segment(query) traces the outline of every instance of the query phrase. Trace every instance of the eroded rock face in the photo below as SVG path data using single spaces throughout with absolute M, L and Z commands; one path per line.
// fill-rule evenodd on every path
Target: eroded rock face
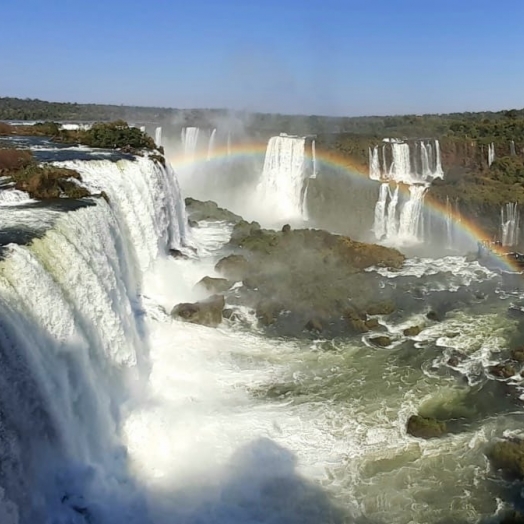
M 171 312 L 172 317 L 188 322 L 216 328 L 222 322 L 222 314 L 225 304 L 225 300 L 223 296 L 219 295 L 214 295 L 207 299 L 194 303 L 182 303 L 175 306 Z

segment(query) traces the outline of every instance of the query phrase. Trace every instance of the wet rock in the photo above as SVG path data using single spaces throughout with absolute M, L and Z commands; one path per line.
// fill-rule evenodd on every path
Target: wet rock
M 242 319 L 238 311 L 232 308 L 225 308 L 222 313 L 223 318 L 229 320 L 234 321 Z
M 323 324 L 321 320 L 317 318 L 312 318 L 314 319 L 311 319 L 306 323 L 305 328 L 308 331 L 317 332 L 319 333 L 323 331 Z
M 516 361 L 520 363 L 524 363 L 524 347 L 519 347 L 521 348 L 516 348 L 512 350 L 511 351 L 511 358 Z
M 460 363 L 464 361 L 466 357 L 466 355 L 460 352 L 456 351 L 454 351 L 450 356 L 447 361 L 447 365 L 451 367 L 457 367 Z
M 412 326 L 403 330 L 403 332 L 404 336 L 409 337 L 414 337 L 418 335 L 422 330 L 422 328 L 418 326 Z
M 216 294 L 223 293 L 227 291 L 231 288 L 232 284 L 231 282 L 224 278 L 217 278 L 206 276 L 199 281 L 196 286 L 200 287 L 211 293 Z
M 513 364 L 509 362 L 504 362 L 488 368 L 488 372 L 493 376 L 499 378 L 506 379 L 514 376 L 517 372 Z
M 381 347 L 385 347 L 390 345 L 392 341 L 391 341 L 390 337 L 383 335 L 375 337 L 371 338 L 370 337 L 370 342 L 376 345 Z
M 378 319 L 374 318 L 373 318 L 365 320 L 365 325 L 368 330 L 369 330 L 378 328 L 380 325 Z
M 274 324 L 283 308 L 279 303 L 272 301 L 267 301 L 259 303 L 256 309 L 256 316 L 261 324 L 266 327 Z
M 171 316 L 174 318 L 178 318 L 191 323 L 199 324 L 210 327 L 216 327 L 222 322 L 222 314 L 225 304 L 225 300 L 223 296 L 219 295 L 214 295 L 207 299 L 194 303 L 182 303 L 175 306 L 171 312 Z
M 186 255 L 181 251 L 173 248 L 174 249 L 169 249 L 169 255 L 177 259 L 188 259 L 188 256 Z
M 429 320 L 439 322 L 443 320 L 443 315 L 440 313 L 434 310 L 430 310 L 426 315 L 426 316 Z
M 224 275 L 228 279 L 235 281 L 239 281 L 244 279 L 248 273 L 249 269 L 249 264 L 245 256 L 233 254 L 222 258 L 215 266 L 215 270 Z
M 407 426 L 407 433 L 415 437 L 427 439 L 439 437 L 447 433 L 446 423 L 433 418 L 420 416 L 421 415 L 413 415 L 408 419 Z
M 524 479 L 524 441 L 519 439 L 508 439 L 506 440 L 497 442 L 488 450 L 487 455 L 493 468 L 502 472 L 504 476 L 514 479 Z
M 282 228 L 282 233 L 286 233 L 285 234 L 290 232 L 291 230 L 291 228 L 289 224 L 285 224 Z
M 188 225 L 192 228 L 196 228 L 200 226 L 199 225 L 197 221 L 189 219 L 188 221 Z
M 386 302 L 376 303 L 370 306 L 366 309 L 367 314 L 372 316 L 379 315 L 388 315 L 394 312 L 396 308 L 394 303 L 390 301 L 384 301 Z

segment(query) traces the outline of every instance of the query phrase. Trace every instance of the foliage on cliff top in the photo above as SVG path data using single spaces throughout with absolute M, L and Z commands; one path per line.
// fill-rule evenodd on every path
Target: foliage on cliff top
M 75 171 L 54 166 L 49 164 L 39 165 L 33 157 L 29 150 L 0 149 L 0 176 L 8 176 L 13 182 L 16 189 L 29 193 L 30 197 L 36 199 L 48 199 L 64 197 L 75 199 L 82 198 L 90 195 L 89 191 L 73 180 L 81 181 L 81 175 Z

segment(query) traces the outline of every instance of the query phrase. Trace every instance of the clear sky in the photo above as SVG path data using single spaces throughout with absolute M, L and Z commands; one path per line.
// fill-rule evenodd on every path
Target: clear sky
M 524 0 L 116 0 L 3 0 L 0 10 L 0 96 L 19 96 L 49 100 L 177 107 L 222 107 L 273 112 L 344 115 L 390 114 L 487 110 L 524 107 Z

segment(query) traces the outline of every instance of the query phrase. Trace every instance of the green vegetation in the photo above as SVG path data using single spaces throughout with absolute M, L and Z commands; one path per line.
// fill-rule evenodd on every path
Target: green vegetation
M 33 199 L 50 199 L 64 197 L 75 199 L 91 196 L 89 191 L 73 180 L 81 181 L 80 175 L 75 171 L 50 165 L 39 165 L 29 151 L 12 149 L 0 149 L 0 176 L 6 176 L 12 179 L 16 189 L 27 192 Z

